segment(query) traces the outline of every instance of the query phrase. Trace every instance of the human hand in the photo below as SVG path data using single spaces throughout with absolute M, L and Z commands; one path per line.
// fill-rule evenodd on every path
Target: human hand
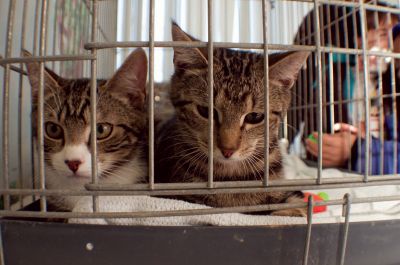
M 332 134 L 322 134 L 322 165 L 328 167 L 335 167 L 342 166 L 349 158 L 351 153 L 351 149 L 353 145 L 357 138 L 357 134 L 358 130 L 357 128 L 348 124 L 344 124 L 340 124 L 339 132 Z M 318 158 L 318 134 L 319 133 L 315 132 L 312 134 L 317 141 L 314 141 L 310 139 L 306 139 L 306 148 L 309 153 Z M 335 123 L 335 127 L 338 127 Z

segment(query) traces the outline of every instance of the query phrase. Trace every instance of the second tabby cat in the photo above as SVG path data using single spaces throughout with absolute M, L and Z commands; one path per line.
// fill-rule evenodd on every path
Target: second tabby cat
M 263 56 L 258 53 L 217 48 L 214 51 L 214 153 L 214 177 L 215 181 L 262 180 L 264 173 L 264 73 Z M 207 182 L 208 146 L 208 97 L 207 74 L 208 54 L 205 48 L 192 48 L 174 47 L 174 61 L 175 71 L 171 80 L 171 99 L 176 111 L 175 117 L 165 125 L 159 137 L 156 155 L 156 181 L 161 182 Z M 289 105 L 291 96 L 291 89 L 301 67 L 309 55 L 309 52 L 289 52 L 269 56 L 269 67 L 270 107 L 269 120 L 270 140 L 269 155 L 270 163 L 269 174 L 271 179 L 280 179 L 283 173 L 281 159 L 278 144 L 278 129 Z M 215 207 L 242 206 L 299 201 L 303 201 L 302 191 L 294 192 L 270 192 L 238 194 L 219 194 L 176 197 L 178 198 Z M 197 41 L 180 29 L 178 25 L 172 24 L 173 41 Z M 305 209 L 275 211 L 271 214 L 305 216 Z

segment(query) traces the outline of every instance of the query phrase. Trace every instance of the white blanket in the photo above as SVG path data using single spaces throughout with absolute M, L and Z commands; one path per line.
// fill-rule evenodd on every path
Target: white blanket
M 351 205 L 351 211 L 350 221 L 353 222 L 362 221 L 381 220 L 400 219 L 400 201 L 387 201 L 385 202 L 379 202 L 356 204 Z M 385 186 L 376 186 L 352 188 L 331 189 L 321 190 L 315 190 L 305 191 L 316 194 L 320 192 L 324 192 L 329 195 L 329 200 L 342 199 L 347 192 L 354 198 L 363 198 L 400 195 L 400 185 L 387 185 Z M 284 154 L 284 162 L 285 178 L 290 179 L 317 179 L 317 168 L 307 166 L 298 156 L 299 155 L 285 153 L 287 142 L 283 139 L 280 144 L 282 153 Z M 328 206 L 327 211 L 320 213 L 314 215 L 316 223 L 326 223 L 343 221 L 341 204 L 336 206 Z M 322 172 L 322 178 L 343 178 L 351 175 L 348 173 L 344 173 L 336 169 L 324 169 Z
M 258 216 L 235 213 L 225 213 L 221 214 L 193 215 L 187 216 L 160 217 L 142 218 L 112 218 L 92 219 L 88 218 L 76 219 L 70 219 L 69 222 L 74 223 L 97 224 L 132 225 L 174 226 L 201 225 L 239 226 L 264 225 L 305 224 L 307 219 L 298 217 L 262 216 Z M 101 196 L 99 199 L 99 212 L 126 212 L 149 211 L 162 211 L 181 210 L 204 209 L 210 209 L 207 206 L 169 199 L 158 198 L 147 196 Z M 84 197 L 79 202 L 73 211 L 76 212 L 92 212 L 92 197 Z
M 163 226 L 186 225 L 206 225 L 235 226 L 304 224 L 307 218 L 295 217 L 264 216 L 240 214 L 238 213 L 226 213 L 224 214 L 216 214 L 164 217 L 138 218 L 104 218 L 98 219 L 82 218 L 70 219 L 71 223 L 109 224 L 122 225 L 154 225 Z M 99 212 L 122 212 L 155 211 L 187 210 L 196 209 L 207 209 L 207 206 L 169 199 L 156 198 L 147 196 L 99 196 Z M 374 203 L 352 204 L 350 222 L 362 221 L 400 219 L 400 203 L 396 201 L 394 202 L 384 202 Z M 343 198 L 344 194 L 349 193 L 355 198 L 385 196 L 396 195 L 400 194 L 400 187 L 394 185 L 386 186 L 322 190 L 328 194 L 330 200 Z M 307 179 L 317 177 L 317 169 L 309 167 L 302 162 L 296 155 L 292 155 L 284 154 L 284 165 L 286 178 L 291 179 Z M 344 220 L 342 216 L 342 206 L 329 206 L 327 211 L 313 215 L 313 222 L 318 223 L 323 223 L 340 222 Z M 78 203 L 73 211 L 76 212 L 92 212 L 92 201 L 91 197 L 83 197 Z M 332 169 L 322 170 L 322 177 L 327 178 L 344 177 L 343 173 L 338 170 Z M 321 191 L 312 190 L 311 193 L 317 193 Z

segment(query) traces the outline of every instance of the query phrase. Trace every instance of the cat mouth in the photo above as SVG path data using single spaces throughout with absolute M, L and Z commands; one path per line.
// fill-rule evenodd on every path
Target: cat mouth
M 68 174 L 68 178 L 75 179 L 90 179 L 91 177 L 91 175 L 87 175 L 74 173 L 69 175 Z

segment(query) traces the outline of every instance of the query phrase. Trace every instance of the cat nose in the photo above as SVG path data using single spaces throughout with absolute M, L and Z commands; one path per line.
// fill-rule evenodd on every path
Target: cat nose
M 221 151 L 223 155 L 225 158 L 229 158 L 234 154 L 235 150 L 231 149 L 221 149 Z
M 77 173 L 76 172 L 79 168 L 79 167 L 82 162 L 79 160 L 75 160 L 69 161 L 71 160 L 67 160 L 63 161 L 65 162 L 71 171 L 73 171 L 73 173 Z

